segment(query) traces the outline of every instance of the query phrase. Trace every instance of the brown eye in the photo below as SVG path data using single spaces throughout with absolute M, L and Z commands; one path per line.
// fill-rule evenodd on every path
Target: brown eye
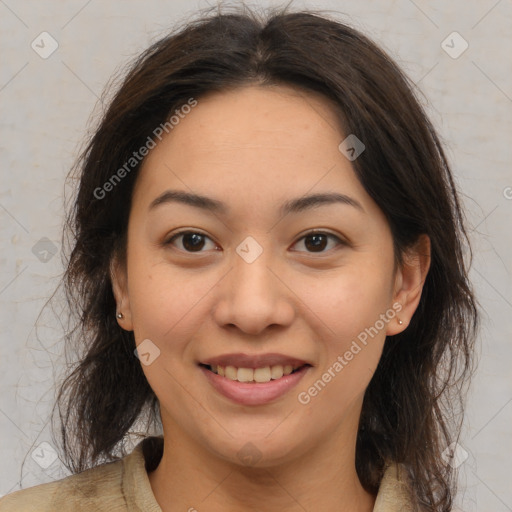
M 175 241 L 180 238 L 182 247 L 185 252 L 205 252 L 201 250 L 206 246 L 206 240 L 211 240 L 207 236 L 203 234 L 198 232 L 189 231 L 185 231 L 176 234 L 169 239 L 166 243 L 167 244 L 175 245 Z
M 326 252 L 325 249 L 328 245 L 329 238 L 337 242 L 334 246 L 344 245 L 344 243 L 341 239 L 334 235 L 329 233 L 319 232 L 313 232 L 306 235 L 300 239 L 298 243 L 304 240 L 304 245 L 306 248 L 307 252 L 319 253 Z

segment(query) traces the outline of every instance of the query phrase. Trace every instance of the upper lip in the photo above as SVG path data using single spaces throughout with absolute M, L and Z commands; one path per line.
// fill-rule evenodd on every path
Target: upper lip
M 294 357 L 276 353 L 272 353 L 255 355 L 250 355 L 242 353 L 235 353 L 233 354 L 225 354 L 203 360 L 200 364 L 212 366 L 220 366 L 224 367 L 229 366 L 233 366 L 239 368 L 262 368 L 268 366 L 282 365 L 283 366 L 290 365 L 296 368 L 306 365 L 310 365 L 307 361 Z

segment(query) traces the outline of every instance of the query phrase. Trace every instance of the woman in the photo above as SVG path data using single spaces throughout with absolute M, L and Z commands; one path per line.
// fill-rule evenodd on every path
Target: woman
M 77 165 L 80 187 L 67 224 L 74 241 L 65 278 L 69 302 L 78 311 L 79 327 L 68 336 L 84 350 L 79 364 L 62 385 L 59 397 L 63 453 L 74 476 L 14 493 L 0 500 L 0 511 L 49 510 L 196 510 L 451 511 L 456 476 L 446 454 L 459 432 L 446 415 L 471 375 L 477 312 L 462 251 L 467 239 L 457 192 L 440 141 L 401 71 L 376 45 L 354 29 L 312 12 L 274 12 L 264 19 L 246 10 L 240 13 L 207 15 L 154 44 L 138 58 L 116 94 Z M 131 427 L 146 421 L 147 435 L 129 455 L 124 449 Z M 161 424 L 163 435 L 149 435 L 151 425 Z

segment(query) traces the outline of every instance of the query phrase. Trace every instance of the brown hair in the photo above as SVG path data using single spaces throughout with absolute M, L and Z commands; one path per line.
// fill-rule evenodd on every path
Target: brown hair
M 118 327 L 109 269 L 113 255 L 124 255 L 131 195 L 140 164 L 136 165 L 102 198 L 95 194 L 167 118 L 191 98 L 200 99 L 204 94 L 252 84 L 289 86 L 319 93 L 332 102 L 346 134 L 355 133 L 367 149 L 353 164 L 358 179 L 387 217 L 393 236 L 396 258 L 400 263 L 403 252 L 423 234 L 430 236 L 432 259 L 419 305 L 406 331 L 386 339 L 381 360 L 365 394 L 356 449 L 356 469 L 364 488 L 376 494 L 386 461 L 402 462 L 410 473 L 418 500 L 433 511 L 450 511 L 456 484 L 454 468 L 442 462 L 441 453 L 461 433 L 452 407 L 462 405 L 473 367 L 473 346 L 478 324 L 477 305 L 468 281 L 469 262 L 464 261 L 465 245 L 471 257 L 465 222 L 451 172 L 438 137 L 415 95 L 415 88 L 396 65 L 383 51 L 357 30 L 317 12 L 274 10 L 262 16 L 246 8 L 230 13 L 208 12 L 155 43 L 137 58 L 115 94 L 75 167 L 80 188 L 68 216 L 66 238 L 72 245 L 64 282 L 69 303 L 77 315 L 77 325 L 67 336 L 81 352 L 78 364 L 62 384 L 58 398 L 62 444 L 69 469 L 76 472 L 124 454 L 123 443 L 130 428 L 141 418 L 158 423 L 158 402 L 134 354 L 134 336 Z

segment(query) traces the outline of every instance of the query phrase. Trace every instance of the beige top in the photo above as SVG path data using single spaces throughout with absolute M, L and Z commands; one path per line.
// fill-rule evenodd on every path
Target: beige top
M 0 499 L 0 512 L 47 512 L 51 511 L 64 512 L 99 511 L 162 512 L 160 507 L 152 491 L 147 471 L 156 468 L 160 459 L 162 447 L 161 437 L 148 437 L 137 444 L 131 453 L 118 461 L 107 463 L 53 482 L 38 485 L 14 492 Z M 373 512 L 412 512 L 417 510 L 413 505 L 411 489 L 406 478 L 406 474 L 400 465 L 392 464 L 385 471 L 377 496 Z

